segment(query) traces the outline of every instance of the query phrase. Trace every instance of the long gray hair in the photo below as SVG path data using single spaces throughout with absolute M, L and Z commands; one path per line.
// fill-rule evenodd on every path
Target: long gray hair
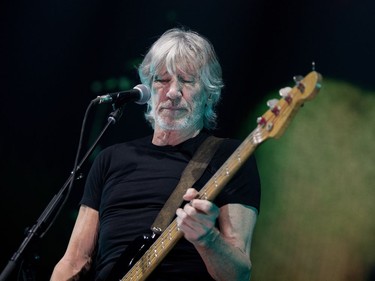
M 178 71 L 195 73 L 208 97 L 206 103 L 203 122 L 206 129 L 215 129 L 217 116 L 215 111 L 215 107 L 219 101 L 223 84 L 221 67 L 213 47 L 209 40 L 208 40 L 201 35 L 193 31 L 188 31 L 176 28 L 167 31 L 152 45 L 138 69 L 139 76 L 142 83 L 148 86 L 152 89 L 152 83 L 154 78 L 163 68 L 167 69 L 168 73 L 174 74 Z M 149 101 L 145 117 L 153 127 L 155 120 L 151 113 L 152 109 L 151 101 Z

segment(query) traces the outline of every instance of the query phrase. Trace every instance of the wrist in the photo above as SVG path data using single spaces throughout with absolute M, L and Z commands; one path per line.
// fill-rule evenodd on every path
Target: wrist
M 212 228 L 203 236 L 197 241 L 197 245 L 201 247 L 208 248 L 210 248 L 216 241 L 219 238 L 220 234 L 220 233 L 218 229 L 214 227 L 215 228 Z

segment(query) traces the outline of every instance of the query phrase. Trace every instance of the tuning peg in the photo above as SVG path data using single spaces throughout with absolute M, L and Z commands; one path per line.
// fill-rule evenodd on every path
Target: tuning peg
M 301 82 L 304 78 L 303 76 L 297 75 L 298 76 L 294 76 L 293 79 L 295 81 L 297 88 L 302 92 L 300 93 L 304 93 L 305 89 L 305 87 L 303 83 Z
M 280 111 L 280 107 L 278 106 L 279 100 L 277 99 L 272 99 L 267 102 L 267 106 L 270 108 L 271 112 L 272 112 L 276 115 L 279 115 Z
M 297 75 L 293 77 L 294 82 L 297 84 L 299 84 L 300 81 L 302 81 L 304 77 L 300 75 Z
M 267 124 L 267 120 L 263 117 L 258 117 L 257 120 L 258 125 L 261 127 L 263 127 Z
M 283 87 L 285 88 L 281 88 L 279 91 L 280 96 L 283 97 L 284 100 L 289 104 L 291 104 L 292 100 L 292 98 L 291 94 L 292 88 L 290 87 Z
M 280 96 L 285 98 L 286 97 L 288 96 L 292 89 L 291 87 L 283 87 L 285 88 L 281 88 L 279 91 Z
M 276 106 L 279 101 L 278 99 L 272 99 L 267 101 L 267 106 L 272 109 L 273 108 Z

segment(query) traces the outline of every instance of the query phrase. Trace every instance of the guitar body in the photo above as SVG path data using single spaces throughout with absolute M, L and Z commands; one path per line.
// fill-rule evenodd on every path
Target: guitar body
M 106 281 L 117 281 L 122 279 L 122 278 L 133 266 L 144 254 L 156 240 L 157 235 L 153 233 L 151 234 L 144 234 L 136 238 L 126 249 L 122 254 L 117 261 L 115 265 L 112 269 L 110 275 L 106 279 Z

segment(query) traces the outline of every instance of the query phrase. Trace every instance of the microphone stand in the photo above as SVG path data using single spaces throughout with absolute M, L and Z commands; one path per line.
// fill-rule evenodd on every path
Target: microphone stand
M 15 269 L 21 259 L 25 254 L 26 250 L 30 247 L 31 243 L 42 238 L 51 225 L 58 214 L 58 210 L 63 206 L 62 203 L 64 203 L 67 198 L 63 198 L 69 194 L 68 189 L 74 180 L 74 175 L 91 154 L 106 131 L 111 124 L 115 124 L 121 117 L 123 112 L 123 107 L 121 106 L 117 107 L 113 104 L 114 110 L 109 115 L 107 124 L 82 159 L 75 170 L 71 174 L 60 190 L 52 199 L 38 219 L 36 223 L 32 227 L 27 229 L 27 235 L 16 252 L 15 252 L 2 272 L 0 276 L 0 281 L 5 281 Z M 33 272 L 28 268 L 24 275 L 33 274 Z M 37 255 L 30 255 L 34 260 L 38 259 Z M 34 277 L 26 276 L 28 280 L 34 280 Z

